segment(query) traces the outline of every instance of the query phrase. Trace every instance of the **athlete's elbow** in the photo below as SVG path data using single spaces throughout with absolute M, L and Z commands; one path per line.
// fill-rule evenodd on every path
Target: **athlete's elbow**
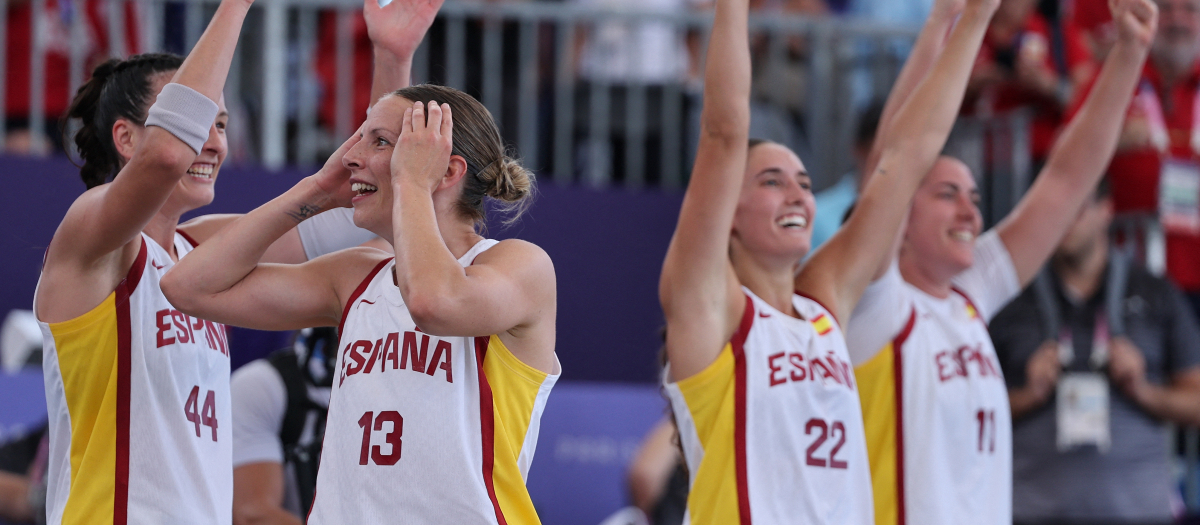
M 185 276 L 173 268 L 166 273 L 160 282 L 160 288 L 172 306 L 181 311 L 190 315 L 198 315 L 199 304 L 197 291 L 188 285 Z
M 428 291 L 412 293 L 405 299 L 405 303 L 413 320 L 422 331 L 434 335 L 442 335 L 453 316 L 453 313 L 459 311 L 454 305 L 451 299 L 442 294 Z

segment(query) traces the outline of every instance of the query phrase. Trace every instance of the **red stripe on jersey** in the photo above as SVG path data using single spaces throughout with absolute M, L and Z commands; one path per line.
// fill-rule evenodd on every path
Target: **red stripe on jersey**
M 484 363 L 490 339 L 487 335 L 474 338 L 480 397 L 480 408 L 482 443 L 483 474 L 485 485 L 496 515 L 498 525 L 507 525 L 496 495 L 493 477 L 494 463 L 495 429 L 493 396 L 484 371 Z
M 962 290 L 956 286 L 952 286 L 952 291 L 953 291 L 963 297 L 963 298 L 967 303 L 976 313 L 976 318 L 980 320 L 980 322 L 984 324 L 985 328 L 987 328 L 988 323 L 983 317 L 979 309 L 969 296 Z
M 746 413 L 747 381 L 744 345 L 754 320 L 755 315 L 754 304 L 750 296 L 746 294 L 746 301 L 741 322 L 731 341 L 731 347 L 735 362 L 735 453 L 739 519 L 741 525 L 751 525 L 751 511 L 749 499 L 746 448 Z
M 176 232 L 182 236 L 191 244 L 193 248 L 198 247 L 200 243 L 196 241 L 193 237 L 186 233 L 185 231 L 176 229 Z M 168 254 L 170 251 L 168 247 Z
M 125 525 L 128 520 L 129 466 L 130 416 L 131 387 L 130 383 L 131 363 L 131 322 L 130 299 L 139 282 L 147 262 L 148 247 L 143 237 L 138 255 L 124 280 L 120 282 L 115 290 L 115 305 L 117 317 L 117 354 L 118 364 L 116 422 L 116 446 L 113 525 Z
M 822 301 L 806 293 L 799 290 L 795 290 L 794 293 L 811 301 L 816 303 L 823 309 L 830 314 L 829 316 L 834 325 L 841 329 L 840 325 L 834 315 L 832 310 L 827 307 Z
M 338 331 L 339 337 L 344 331 L 344 325 L 351 308 L 373 280 L 378 273 L 387 263 L 391 261 L 394 257 L 389 257 L 376 265 L 369 273 L 354 291 L 345 304 L 341 318 L 339 322 Z
M 905 525 L 906 520 L 905 515 L 904 452 L 903 411 L 903 384 L 902 347 L 911 333 L 915 323 L 916 317 L 915 308 L 912 308 L 908 321 L 903 329 L 893 341 L 895 404 L 897 433 L 896 438 L 897 447 L 896 456 L 896 476 L 898 516 L 898 525 Z

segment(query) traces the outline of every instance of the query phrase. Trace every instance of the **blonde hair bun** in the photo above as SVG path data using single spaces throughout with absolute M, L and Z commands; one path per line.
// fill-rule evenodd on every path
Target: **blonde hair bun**
M 517 160 L 505 155 L 488 165 L 478 176 L 487 184 L 486 196 L 506 202 L 515 202 L 523 200 L 531 194 L 535 176 Z

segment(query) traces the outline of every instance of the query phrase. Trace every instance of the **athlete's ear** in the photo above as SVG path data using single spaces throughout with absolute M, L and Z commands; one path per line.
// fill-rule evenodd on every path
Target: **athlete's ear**
M 458 155 L 451 155 L 448 164 L 447 170 L 441 181 L 436 189 L 439 190 L 446 188 L 452 187 L 462 180 L 467 172 L 467 164 L 464 158 Z
M 117 152 L 123 158 L 123 162 L 128 162 L 132 157 L 138 141 L 142 127 L 124 118 L 119 118 L 114 122 L 112 130 L 112 138 Z

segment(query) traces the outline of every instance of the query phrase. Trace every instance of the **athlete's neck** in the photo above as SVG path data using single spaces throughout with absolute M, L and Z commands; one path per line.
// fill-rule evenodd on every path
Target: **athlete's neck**
M 1052 260 L 1053 268 L 1060 279 L 1065 290 L 1077 299 L 1088 300 L 1095 294 L 1101 285 L 1108 262 L 1108 241 L 1105 235 L 1101 235 L 1084 249 L 1075 254 L 1057 253 Z
M 901 249 L 898 259 L 898 264 L 901 275 L 906 282 L 930 296 L 941 299 L 947 298 L 952 292 L 952 284 L 953 274 L 948 275 L 944 272 L 939 272 L 935 265 L 927 264 L 921 264 L 911 252 Z
M 179 257 L 174 248 L 174 241 L 175 235 L 180 219 L 180 215 L 168 215 L 164 210 L 160 210 L 144 227 L 143 232 L 152 239 L 169 253 L 173 261 L 178 261 Z
M 762 260 L 751 256 L 735 247 L 731 251 L 730 255 L 734 270 L 740 283 L 748 288 L 757 296 L 779 311 L 793 317 L 798 317 L 798 313 L 794 309 L 792 300 L 794 293 L 795 266 L 769 265 Z

